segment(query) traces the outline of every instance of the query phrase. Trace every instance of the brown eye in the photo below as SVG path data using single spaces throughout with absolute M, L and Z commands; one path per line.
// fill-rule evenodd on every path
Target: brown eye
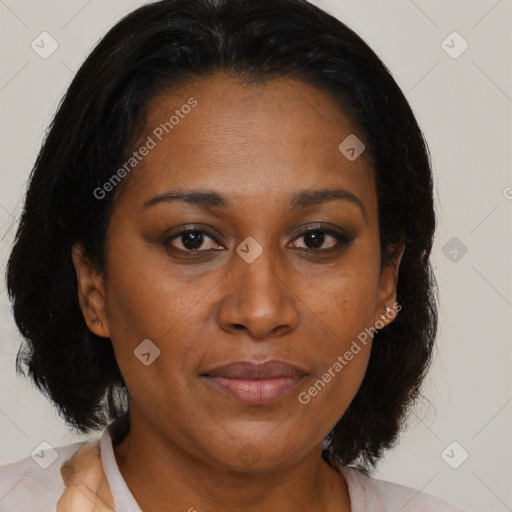
M 334 231 L 317 227 L 316 228 L 307 230 L 303 232 L 295 239 L 298 240 L 303 239 L 305 247 L 294 245 L 295 248 L 317 251 L 325 251 L 338 248 L 349 245 L 353 240 L 355 238 L 350 238 L 340 233 Z
M 218 245 L 213 238 L 204 231 L 200 230 L 186 230 L 178 233 L 169 238 L 165 241 L 165 245 L 170 245 L 174 248 L 187 252 L 198 251 L 202 251 L 216 249 Z M 210 244 L 206 243 L 211 240 Z

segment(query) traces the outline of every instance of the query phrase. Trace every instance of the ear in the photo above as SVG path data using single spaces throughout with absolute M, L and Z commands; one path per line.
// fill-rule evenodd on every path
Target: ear
M 405 248 L 405 243 L 393 247 L 393 257 L 382 269 L 377 299 L 376 312 L 375 310 L 374 326 L 378 320 L 379 330 L 392 322 L 402 307 L 401 305 L 396 305 L 397 282 L 400 264 Z
M 95 334 L 102 337 L 110 337 L 105 306 L 105 286 L 103 274 L 99 273 L 94 265 L 85 257 L 83 246 L 78 243 L 73 245 L 71 253 L 74 267 L 76 272 L 79 304 L 85 320 L 90 330 Z

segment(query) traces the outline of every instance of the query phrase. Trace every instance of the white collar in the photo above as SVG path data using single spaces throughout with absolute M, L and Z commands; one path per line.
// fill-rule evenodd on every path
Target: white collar
M 142 512 L 142 511 L 129 489 L 118 467 L 112 444 L 112 439 L 109 430 L 110 425 L 103 430 L 100 440 L 101 452 L 101 459 L 105 474 L 108 480 L 113 498 L 116 511 L 129 512 Z

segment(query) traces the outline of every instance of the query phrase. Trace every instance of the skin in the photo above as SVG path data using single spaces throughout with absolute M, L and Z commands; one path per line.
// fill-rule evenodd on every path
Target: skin
M 351 162 L 337 148 L 350 133 L 365 139 L 327 93 L 293 79 L 276 79 L 259 86 L 243 86 L 230 75 L 218 74 L 156 97 L 150 104 L 142 141 L 192 96 L 199 103 L 142 161 L 115 195 L 115 206 L 108 231 L 105 275 L 97 271 L 84 256 L 79 244 L 71 251 L 78 278 L 80 305 L 91 332 L 112 339 L 116 358 L 128 388 L 132 431 L 115 449 L 119 468 L 142 510 L 255 511 L 350 511 L 348 491 L 344 478 L 321 459 L 322 440 L 342 416 L 361 384 L 368 363 L 371 341 L 307 404 L 300 404 L 298 394 L 308 390 L 365 329 L 374 325 L 386 308 L 396 301 L 396 282 L 403 247 L 381 275 L 377 199 L 372 165 L 365 152 Z M 220 392 L 198 376 L 209 368 L 234 361 L 280 359 L 305 369 L 309 373 L 294 390 L 270 405 L 247 405 Z M 229 208 L 205 208 L 179 200 L 159 203 L 143 209 L 145 201 L 177 187 L 186 191 L 211 189 L 224 195 L 233 205 Z M 291 210 L 290 195 L 300 189 L 345 188 L 360 199 L 365 213 L 353 201 L 335 200 Z M 299 230 L 318 225 L 351 233 L 353 242 L 335 249 L 337 240 L 324 232 L 324 243 L 316 249 Z M 165 245 L 165 239 L 191 226 L 205 231 L 203 245 L 193 252 L 184 245 L 191 237 L 178 237 Z M 147 367 L 134 356 L 134 349 L 147 338 L 160 349 L 160 356 Z M 250 235 L 264 251 L 250 264 L 235 249 Z M 250 463 L 241 454 L 248 450 L 254 456 Z

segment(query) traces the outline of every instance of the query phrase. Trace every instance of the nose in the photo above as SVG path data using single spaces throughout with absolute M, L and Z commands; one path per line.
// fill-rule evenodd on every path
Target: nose
M 288 278 L 290 274 L 285 261 L 269 249 L 264 249 L 262 253 L 253 261 L 249 263 L 236 252 L 233 256 L 233 267 L 226 277 L 226 284 L 225 294 L 218 312 L 218 321 L 221 328 L 225 331 L 238 334 L 242 331 L 246 331 L 251 337 L 260 339 L 283 335 L 296 329 L 299 323 L 299 315 L 296 306 L 296 298 L 292 290 L 292 285 Z

